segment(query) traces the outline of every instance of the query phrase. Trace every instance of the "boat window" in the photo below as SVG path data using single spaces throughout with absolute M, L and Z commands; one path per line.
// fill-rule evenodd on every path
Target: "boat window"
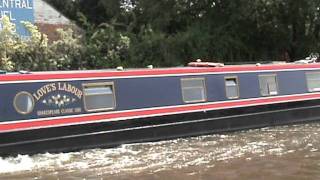
M 320 72 L 310 72 L 306 73 L 306 76 L 308 89 L 310 92 L 319 91 L 320 91 Z
M 226 97 L 230 99 L 234 99 L 239 97 L 239 90 L 238 81 L 237 77 L 225 77 L 225 81 L 226 93 Z
M 110 83 L 95 83 L 85 84 L 83 85 L 84 97 L 84 101 L 85 109 L 88 111 L 97 111 L 114 109 L 116 105 L 115 98 L 114 88 L 114 84 L 109 82 Z
M 274 74 L 269 74 L 265 75 L 259 75 L 260 91 L 262 96 L 278 95 L 278 89 L 276 75 Z
M 206 101 L 206 96 L 205 83 L 205 79 L 203 78 L 183 78 L 182 80 L 181 78 L 181 83 L 182 91 L 183 101 L 188 103 L 191 102 L 201 102 Z
M 21 92 L 17 94 L 14 99 L 14 106 L 17 112 L 21 114 L 28 114 L 32 112 L 34 107 L 34 101 L 33 97 L 30 93 L 26 92 Z

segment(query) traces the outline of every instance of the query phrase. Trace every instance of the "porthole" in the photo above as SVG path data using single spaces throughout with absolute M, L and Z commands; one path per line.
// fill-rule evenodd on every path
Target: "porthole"
M 26 92 L 21 92 L 17 94 L 14 99 L 14 106 L 17 112 L 21 114 L 28 114 L 32 112 L 34 107 L 34 101 L 33 97 L 30 93 Z

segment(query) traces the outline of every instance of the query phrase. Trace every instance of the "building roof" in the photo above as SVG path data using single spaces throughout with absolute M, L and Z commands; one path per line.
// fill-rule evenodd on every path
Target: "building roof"
M 70 25 L 71 23 L 71 21 L 62 14 L 61 13 L 46 2 L 42 0 L 33 0 L 34 6 L 34 11 L 35 23 L 40 24 L 50 24 L 59 25 L 63 24 Z

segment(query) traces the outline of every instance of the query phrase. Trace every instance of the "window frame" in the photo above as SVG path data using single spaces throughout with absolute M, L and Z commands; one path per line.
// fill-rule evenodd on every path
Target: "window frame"
M 259 87 L 260 95 L 263 96 L 274 96 L 279 95 L 279 91 L 278 78 L 276 73 L 272 73 L 270 74 L 260 74 L 258 75 Z M 261 90 L 262 90 L 261 87 L 261 82 L 260 78 L 263 77 L 275 77 L 275 81 L 276 89 L 277 93 L 275 94 L 270 94 L 270 92 L 267 94 L 263 94 Z
M 185 77 L 187 78 L 180 78 L 180 83 L 181 89 L 182 99 L 184 103 L 191 103 L 206 102 L 207 100 L 207 90 L 206 86 L 205 77 L 189 77 L 191 78 Z M 202 81 L 204 96 L 204 98 L 200 100 L 186 101 L 185 98 L 184 88 L 182 84 L 183 84 L 183 81 L 187 81 L 190 80 L 200 80 Z
M 14 98 L 13 100 L 13 104 L 16 111 L 17 112 L 23 115 L 26 115 L 31 113 L 32 112 L 33 112 L 35 105 L 35 101 L 33 95 L 28 92 L 24 91 L 20 91 L 22 92 L 17 93 Z M 28 111 L 26 112 L 20 110 L 17 105 L 16 101 L 18 96 L 22 95 L 23 94 L 24 94 L 30 97 L 31 97 L 32 104 L 32 108 Z
M 305 72 L 305 78 L 308 91 L 309 92 L 320 92 L 320 88 L 317 88 L 317 90 L 312 90 L 311 91 L 310 86 L 308 82 L 308 74 L 319 74 L 320 77 L 320 71 L 311 71 L 309 72 Z
M 117 104 L 116 102 L 115 87 L 114 82 L 95 82 L 93 83 L 84 83 L 82 84 L 83 96 L 83 102 L 85 111 L 90 112 L 108 111 L 116 109 Z M 100 87 L 103 86 L 111 86 L 112 91 L 113 103 L 113 107 L 109 108 L 90 109 L 87 108 L 86 97 L 87 96 L 96 96 L 94 95 L 86 95 L 85 93 L 85 89 L 89 87 Z M 104 94 L 100 94 L 98 95 L 102 95 Z
M 225 76 L 224 79 L 225 90 L 225 94 L 227 99 L 238 99 L 240 96 L 240 88 L 238 76 Z M 234 79 L 236 83 L 237 92 L 237 96 L 233 97 L 229 97 L 227 94 L 227 83 L 226 85 L 227 80 L 228 80 L 230 79 Z

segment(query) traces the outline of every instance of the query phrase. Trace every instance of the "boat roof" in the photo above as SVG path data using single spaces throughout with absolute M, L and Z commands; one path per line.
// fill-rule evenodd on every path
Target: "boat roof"
M 25 81 L 48 80 L 58 80 L 83 79 L 90 78 L 88 79 L 97 78 L 95 79 L 104 78 L 126 78 L 149 76 L 167 76 L 186 75 L 209 74 L 225 74 L 232 73 L 255 72 L 290 71 L 311 69 L 320 69 L 320 63 L 303 64 L 289 63 L 284 63 L 282 64 L 256 64 L 234 65 L 228 65 L 221 67 L 185 67 L 163 68 L 156 68 L 152 69 L 148 68 L 140 69 L 125 69 L 121 70 L 113 69 L 89 70 L 63 71 L 54 71 L 32 72 L 20 72 L 0 74 L 0 82 L 17 81 Z

